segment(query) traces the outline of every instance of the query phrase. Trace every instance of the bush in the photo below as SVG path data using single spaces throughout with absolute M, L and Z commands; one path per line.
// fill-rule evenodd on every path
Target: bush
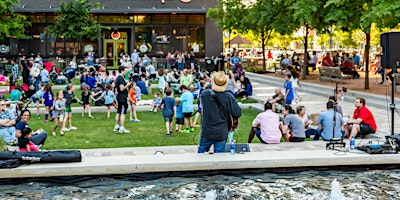
M 245 67 L 245 71 L 249 72 L 258 73 L 263 73 L 263 69 L 258 67 Z

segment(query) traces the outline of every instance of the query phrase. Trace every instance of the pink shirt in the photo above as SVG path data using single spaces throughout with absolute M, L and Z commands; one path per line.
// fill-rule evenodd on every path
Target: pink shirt
M 39 150 L 34 143 L 30 141 L 29 143 L 30 151 L 39 151 Z M 22 147 L 19 148 L 20 152 L 27 152 L 27 148 L 20 148 Z
M 280 143 L 280 141 L 282 134 L 279 128 L 280 123 L 279 120 L 279 115 L 277 114 L 272 112 L 272 110 L 268 110 L 266 111 L 261 113 L 257 115 L 257 116 L 253 121 L 252 126 L 255 127 L 260 126 L 261 133 L 261 137 L 266 143 L 271 144 L 276 143 Z

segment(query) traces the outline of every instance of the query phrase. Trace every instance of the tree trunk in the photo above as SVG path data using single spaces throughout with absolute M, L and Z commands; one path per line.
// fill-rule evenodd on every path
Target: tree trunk
M 265 55 L 265 34 L 263 30 L 261 33 L 262 52 L 262 64 L 263 72 L 266 72 L 266 67 L 265 60 L 266 62 Z M 257 59 L 257 63 L 258 65 L 258 61 Z
M 369 58 L 370 42 L 370 33 L 365 33 L 366 35 L 366 43 L 364 51 L 364 55 L 365 77 L 365 84 L 364 89 L 369 89 Z
M 308 55 L 307 57 L 308 53 L 308 35 L 309 29 L 307 25 L 306 27 L 306 31 L 304 41 L 304 60 L 303 64 L 302 79 L 306 79 L 306 73 L 308 65 Z

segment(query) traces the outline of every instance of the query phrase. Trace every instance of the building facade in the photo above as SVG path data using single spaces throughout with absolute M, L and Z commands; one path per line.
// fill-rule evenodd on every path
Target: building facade
M 20 4 L 14 7 L 15 13 L 26 15 L 32 26 L 26 28 L 26 33 L 31 39 L 18 39 L 12 38 L 3 45 L 8 47 L 8 52 L 1 52 L 2 55 L 14 56 L 19 54 L 34 55 L 40 53 L 42 57 L 67 57 L 83 55 L 88 51 L 93 51 L 96 57 L 105 57 L 114 61 L 114 65 L 117 65 L 118 55 L 122 52 L 130 53 L 135 49 L 152 57 L 165 57 L 167 53 L 176 51 L 185 52 L 193 51 L 198 58 L 217 56 L 222 49 L 222 31 L 216 27 L 215 21 L 206 17 L 207 9 L 217 5 L 217 0 L 193 0 L 188 3 L 180 0 L 98 0 L 90 2 L 99 2 L 103 7 L 92 10 L 91 15 L 94 20 L 110 29 L 102 31 L 101 38 L 93 41 L 82 41 L 81 45 L 76 39 L 70 39 L 61 37 L 55 38 L 46 33 L 46 27 L 56 21 L 56 12 L 62 0 L 45 1 L 35 0 L 20 0 Z

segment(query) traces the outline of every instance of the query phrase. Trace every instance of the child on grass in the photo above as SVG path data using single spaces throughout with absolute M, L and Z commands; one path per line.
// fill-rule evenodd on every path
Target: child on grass
M 60 135 L 63 136 L 64 134 L 65 133 L 61 130 L 63 125 L 65 113 L 65 108 L 66 100 L 64 97 L 63 91 L 61 90 L 57 92 L 57 99 L 55 100 L 53 108 L 54 126 L 52 134 L 54 136 L 56 135 L 56 131 L 58 126 L 59 123 L 60 125 Z
M 182 132 L 182 126 L 184 123 L 184 117 L 182 111 L 182 105 L 178 97 L 176 99 L 175 97 L 176 105 L 176 113 L 175 118 L 176 124 L 175 122 L 176 126 L 175 131 L 178 132 Z
M 157 110 L 161 108 L 161 98 L 159 97 L 160 93 L 159 94 L 158 92 L 154 94 L 154 96 L 152 108 L 151 112 L 157 112 Z
M 188 90 L 187 86 L 183 85 L 181 85 L 180 89 L 182 92 L 182 94 L 180 98 L 180 102 L 182 102 L 182 110 L 184 117 L 185 130 L 183 130 L 183 133 L 189 133 L 194 131 L 194 129 L 192 126 L 192 118 L 193 106 L 194 98 L 192 93 Z
M 129 90 L 128 95 L 129 100 L 128 102 L 131 106 L 130 118 L 130 122 L 139 122 L 141 121 L 137 119 L 136 106 L 137 102 L 136 93 L 135 87 L 136 89 L 136 82 L 132 82 L 132 83 Z M 133 113 L 134 118 L 133 120 L 132 115 Z
M 83 90 L 81 96 L 83 109 L 82 110 L 82 117 L 84 117 L 85 110 L 87 110 L 89 119 L 90 118 L 95 118 L 91 115 L 90 102 L 91 95 L 90 90 L 90 86 L 86 84 L 82 86 L 83 88 Z
M 106 90 L 102 93 L 100 97 L 96 99 L 94 99 L 95 102 L 103 98 L 105 99 L 105 104 L 107 108 L 107 119 L 109 119 L 110 118 L 111 106 L 114 106 L 117 110 L 117 108 L 114 101 L 115 97 L 115 95 L 112 89 L 112 88 L 111 84 L 106 84 L 105 86 Z
M 39 84 L 39 88 L 30 98 L 26 106 L 27 108 L 31 102 L 35 103 L 36 105 L 36 116 L 39 120 L 40 118 L 39 110 L 40 108 L 40 102 L 43 97 L 44 93 L 44 86 L 43 84 Z M 30 86 L 33 87 L 34 87 L 34 85 Z
M 166 136 L 170 136 L 172 133 L 172 121 L 174 114 L 176 117 L 176 104 L 175 99 L 171 96 L 172 94 L 172 89 L 170 88 L 166 88 L 165 90 L 165 94 L 166 96 L 162 99 L 161 104 L 163 106 L 162 115 L 164 116 L 164 120 L 166 124 L 166 129 L 167 131 Z
M 39 147 L 38 149 L 35 144 L 31 141 L 30 140 L 31 135 L 32 137 L 33 132 L 31 128 L 27 127 L 23 129 L 22 129 L 21 133 L 21 137 L 18 137 L 18 144 L 20 152 L 37 151 L 39 151 Z
M 54 96 L 52 90 L 52 88 L 50 84 L 46 84 L 44 88 L 44 92 L 42 100 L 42 104 L 46 105 L 45 106 L 46 111 L 45 112 L 45 120 L 44 120 L 47 124 L 49 115 L 50 113 L 51 120 L 52 122 L 53 118 L 53 114 L 51 108 L 53 105 L 54 100 Z
M 71 83 L 67 85 L 66 90 L 63 91 L 64 97 L 66 100 L 65 109 L 66 115 L 65 113 L 65 118 L 63 124 L 62 132 L 63 131 L 77 130 L 77 127 L 72 126 L 72 111 L 71 107 L 72 101 L 79 101 L 79 99 L 75 97 L 74 93 L 73 92 L 75 89 L 74 85 Z M 69 128 L 66 128 L 66 124 L 68 120 L 69 124 Z

